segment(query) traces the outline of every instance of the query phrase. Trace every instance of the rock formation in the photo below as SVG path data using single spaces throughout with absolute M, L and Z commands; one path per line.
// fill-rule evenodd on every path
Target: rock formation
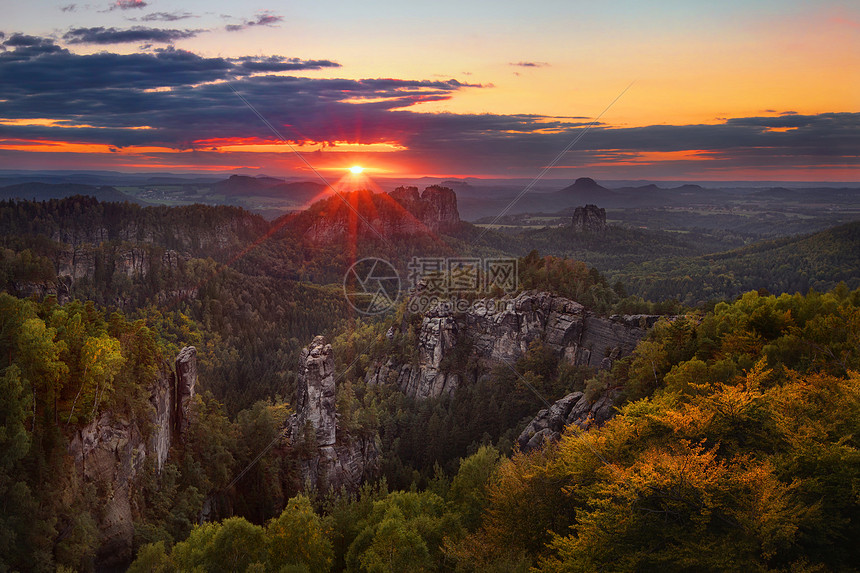
M 518 438 L 517 442 L 521 451 L 526 452 L 541 447 L 545 441 L 558 441 L 565 428 L 572 424 L 584 429 L 594 425 L 603 425 L 614 413 L 614 403 L 612 394 L 604 394 L 593 401 L 589 400 L 582 392 L 573 392 L 558 400 L 548 408 L 541 410 L 523 431 Z
M 175 365 L 174 385 L 175 391 L 175 408 L 173 429 L 175 439 L 183 440 L 189 425 L 191 402 L 193 398 L 198 375 L 197 366 L 197 351 L 195 347 L 191 346 L 182 349 L 176 358 Z
M 301 352 L 297 394 L 296 403 L 297 422 L 303 427 L 306 422 L 310 422 L 315 430 L 316 442 L 317 446 L 330 446 L 336 442 L 336 415 L 335 408 L 336 392 L 334 376 L 334 358 L 331 347 L 322 336 L 318 336 Z
M 629 354 L 659 317 L 644 315 L 603 317 L 587 310 L 577 302 L 545 292 L 528 291 L 515 296 L 477 301 L 465 312 L 455 312 L 448 306 L 438 305 L 424 315 L 418 335 L 418 359 L 415 364 L 397 362 L 392 358 L 378 361 L 369 368 L 365 380 L 372 384 L 391 383 L 410 396 L 422 398 L 451 394 L 466 375 L 473 381 L 504 361 L 511 363 L 522 356 L 533 341 L 540 340 L 573 364 L 608 369 L 614 360 Z M 477 365 L 473 370 L 451 367 L 455 345 L 464 345 L 470 349 L 468 362 Z
M 458 210 L 456 193 L 450 188 L 435 185 L 426 188 L 422 194 L 421 199 L 426 206 L 422 215 L 424 215 L 422 222 L 435 231 L 443 230 L 452 226 L 460 222 L 460 218 Z
M 572 229 L 576 232 L 588 232 L 598 234 L 605 232 L 607 227 L 606 220 L 606 213 L 604 208 L 599 208 L 593 204 L 589 204 L 584 207 L 577 207 L 572 218 Z
M 287 454 L 296 456 L 298 464 L 298 477 L 292 488 L 298 492 L 308 483 L 323 491 L 344 487 L 353 492 L 364 480 L 377 474 L 379 453 L 375 437 L 352 436 L 339 428 L 336 410 L 336 382 L 334 376 L 334 358 L 331 347 L 322 336 L 317 336 L 301 353 L 295 413 L 290 416 L 285 424 L 284 435 L 288 443 Z
M 174 367 L 164 362 L 158 376 L 151 386 L 152 417 L 149 421 L 129 419 L 106 410 L 89 424 L 75 432 L 69 444 L 69 453 L 74 459 L 78 475 L 84 479 L 103 486 L 111 495 L 102 511 L 99 526 L 101 538 L 98 560 L 101 567 L 110 568 L 125 565 L 131 560 L 134 531 L 132 516 L 132 490 L 138 477 L 142 475 L 147 459 L 151 458 L 157 471 L 162 470 L 172 443 L 183 438 L 188 426 L 189 409 L 197 378 L 197 365 L 196 348 L 184 347 L 176 359 Z M 147 425 L 152 427 L 147 440 L 141 429 Z
M 343 193 L 338 197 L 332 197 L 321 201 L 297 217 L 294 224 L 300 227 L 305 226 L 304 236 L 312 242 L 318 243 L 341 239 L 353 228 L 357 233 L 370 237 L 378 233 L 386 237 L 415 235 L 429 232 L 436 233 L 448 231 L 460 222 L 456 193 L 448 188 L 434 185 L 426 188 L 420 195 L 417 187 L 399 187 L 387 194 L 376 194 L 366 190 Z

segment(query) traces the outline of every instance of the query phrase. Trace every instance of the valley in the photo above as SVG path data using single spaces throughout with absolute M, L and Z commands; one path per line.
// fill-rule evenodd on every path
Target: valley
M 816 512 L 812 494 L 790 490 L 786 479 L 812 489 L 817 472 L 797 469 L 798 455 L 831 464 L 820 444 L 850 457 L 860 326 L 860 233 L 848 192 L 808 205 L 788 205 L 770 190 L 740 193 L 720 209 L 707 203 L 705 190 L 689 189 L 671 205 L 602 208 L 581 179 L 572 185 L 580 205 L 469 223 L 461 216 L 461 194 L 442 185 L 401 186 L 386 194 L 356 189 L 269 220 L 238 205 L 148 205 L 140 194 L 118 203 L 115 192 L 134 193 L 130 187 L 24 183 L 37 199 L 0 201 L 1 350 L 11 360 L 2 377 L 7 400 L 3 434 L 23 443 L 2 471 L 21 511 L 34 512 L 43 536 L 28 536 L 16 511 L 3 522 L 20 543 L 8 559 L 21 568 L 38 568 L 34 559 L 102 570 L 184 569 L 217 549 L 205 535 L 245 538 L 248 565 L 320 562 L 319 569 L 358 571 L 390 525 L 408 533 L 426 570 L 548 567 L 578 541 L 565 536 L 581 507 L 593 507 L 596 484 L 620 489 L 647 464 L 697 463 L 690 492 L 707 491 L 709 472 L 734 496 L 746 486 L 757 496 L 779 495 L 798 512 Z M 416 260 L 507 260 L 517 264 L 514 284 L 457 292 L 448 307 L 426 292 L 439 275 L 411 276 Z M 364 315 L 345 297 L 345 274 L 354 261 L 370 256 L 389 262 L 400 279 L 399 294 L 385 313 Z M 820 392 L 839 396 L 838 428 L 789 448 L 789 427 L 828 423 L 789 395 Z M 831 534 L 797 514 L 792 523 L 822 540 L 795 542 L 801 555 L 826 547 L 835 566 L 855 558 L 830 535 L 850 534 L 850 524 Z M 744 521 L 757 511 L 755 503 L 684 505 L 682 520 L 700 520 L 702 511 Z M 775 538 L 748 527 L 737 531 L 728 552 L 749 563 L 777 563 L 764 553 L 736 549 Z M 684 530 L 661 530 L 668 544 L 718 543 L 721 525 L 708 521 L 693 539 Z M 314 555 L 279 557 L 270 547 L 282 534 L 314 540 Z M 824 498 L 829 511 L 848 517 L 854 511 L 839 473 Z M 649 488 L 674 488 L 668 468 L 647 484 Z M 624 504 L 590 513 L 597 523 L 612 519 Z M 725 417 L 724 402 L 760 405 Z M 255 185 L 285 193 L 289 184 L 266 180 Z M 228 190 L 247 181 L 232 178 L 212 184 Z M 648 437 L 632 439 L 625 428 L 647 429 Z M 767 477 L 742 487 L 750 471 Z M 518 499 L 529 499 L 533 509 L 523 514 Z M 293 186 L 297 198 L 315 191 Z M 551 482 L 582 493 L 561 493 Z M 637 503 L 658 505 L 646 494 Z M 846 460 L 845 476 L 857 469 Z

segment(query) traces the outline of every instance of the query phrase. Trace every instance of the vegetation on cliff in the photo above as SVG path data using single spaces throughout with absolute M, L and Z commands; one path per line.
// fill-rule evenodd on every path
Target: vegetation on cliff
M 827 294 L 760 296 L 752 291 L 734 303 L 718 305 L 714 312 L 659 326 L 629 359 L 621 361 L 610 378 L 627 389 L 628 404 L 602 428 L 568 431 L 558 445 L 500 460 L 496 449 L 484 446 L 462 461 L 452 481 L 440 469 L 423 491 L 387 493 L 367 487 L 359 495 L 317 499 L 312 511 L 330 545 L 321 542 L 314 554 L 298 557 L 292 564 L 305 570 L 390 571 L 529 571 L 586 571 L 608 567 L 629 571 L 661 567 L 703 570 L 840 570 L 855 564 L 860 557 L 850 540 L 858 536 L 856 485 L 860 475 L 857 438 L 860 415 L 860 353 L 856 344 L 860 331 L 860 292 L 841 287 Z M 197 528 L 185 544 L 196 544 L 198 564 L 232 547 L 247 549 L 243 563 L 264 567 L 271 555 L 265 552 L 267 532 L 281 522 L 293 523 L 292 539 L 302 535 L 310 519 L 296 520 L 292 507 L 307 506 L 299 497 L 265 530 L 230 520 Z M 186 567 L 187 545 L 179 544 L 170 553 L 161 545 L 140 553 L 170 569 Z

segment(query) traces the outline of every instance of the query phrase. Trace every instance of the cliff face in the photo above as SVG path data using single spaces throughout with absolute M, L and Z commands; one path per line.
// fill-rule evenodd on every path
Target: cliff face
M 103 282 L 108 278 L 121 275 L 137 281 L 154 272 L 169 284 L 174 277 L 179 281 L 184 262 L 192 258 L 211 257 L 217 261 L 229 261 L 236 252 L 263 236 L 271 228 L 264 219 L 235 207 L 198 205 L 172 208 L 158 207 L 143 208 L 128 204 L 101 203 L 89 197 L 72 197 L 43 203 L 24 201 L 4 211 L 7 225 L 0 231 L 0 235 L 45 236 L 58 243 L 47 250 L 45 256 L 53 265 L 55 275 L 41 277 L 36 281 L 21 280 L 12 285 L 13 292 L 22 297 L 56 295 L 61 302 L 68 300 L 70 290 L 75 282 L 85 277 Z M 192 286 L 183 293 L 168 293 L 168 296 L 194 294 Z M 123 300 L 105 301 L 121 307 L 129 301 Z
M 418 338 L 418 359 L 416 365 L 398 363 L 392 359 L 377 362 L 368 369 L 366 381 L 371 384 L 390 383 L 396 385 L 405 393 L 418 399 L 451 394 L 462 381 L 462 374 L 474 378 L 490 372 L 493 367 L 504 362 L 512 363 L 521 357 L 533 341 L 540 340 L 575 365 L 609 368 L 614 360 L 629 354 L 659 317 L 642 315 L 602 317 L 585 309 L 580 303 L 548 293 L 530 291 L 517 296 L 485 300 L 471 306 L 467 312 L 456 313 L 450 308 L 436 307 L 423 316 Z M 463 348 L 468 348 L 468 361 L 478 366 L 470 372 L 448 366 L 455 361 L 454 348 L 465 344 L 458 352 L 464 354 Z
M 295 413 L 288 418 L 284 430 L 288 454 L 296 456 L 298 464 L 298 483 L 292 484 L 298 491 L 308 482 L 322 491 L 344 487 L 350 491 L 355 491 L 363 481 L 377 474 L 379 453 L 375 437 L 350 436 L 338 426 L 336 407 L 336 381 L 334 377 L 334 357 L 331 347 L 322 336 L 317 336 L 301 353 Z
M 173 366 L 165 363 L 151 388 L 152 417 L 148 421 L 128 419 L 109 411 L 104 412 L 89 424 L 77 431 L 70 441 L 69 452 L 74 459 L 78 474 L 83 479 L 97 484 L 111 495 L 102 511 L 100 523 L 101 544 L 98 555 L 99 564 L 109 568 L 127 564 L 131 558 L 134 532 L 132 512 L 132 494 L 138 478 L 142 473 L 148 458 L 153 459 L 157 472 L 162 470 L 172 443 L 183 439 L 188 423 L 190 401 L 193 397 L 197 378 L 197 356 L 195 347 L 185 347 L 179 354 Z M 150 437 L 145 437 L 142 429 L 146 425 L 151 427 Z
M 103 204 L 89 207 L 95 212 L 102 213 L 101 217 L 90 217 L 85 221 L 77 221 L 67 213 L 61 213 L 56 217 L 62 224 L 50 229 L 39 229 L 55 241 L 77 247 L 89 244 L 98 245 L 107 241 L 157 245 L 193 256 L 206 256 L 242 243 L 251 242 L 267 231 L 268 225 L 261 217 L 230 207 L 206 207 L 202 206 L 182 207 L 171 210 L 155 206 L 148 210 L 118 207 Z
M 435 185 L 426 188 L 420 195 L 417 187 L 412 186 L 400 187 L 387 194 L 410 214 L 416 222 L 433 231 L 438 231 L 459 223 L 460 219 L 457 204 L 456 192 L 449 188 Z
M 593 425 L 601 425 L 614 415 L 614 397 L 611 393 L 602 395 L 594 401 L 590 400 L 581 392 L 575 392 L 569 394 L 557 401 L 548 408 L 540 410 L 534 418 L 519 436 L 517 441 L 521 451 L 527 452 L 542 446 L 545 441 L 558 441 L 566 427 L 572 425 L 585 429 Z
M 456 193 L 447 187 L 429 186 L 420 194 L 417 187 L 400 187 L 387 194 L 375 194 L 369 191 L 355 191 L 326 199 L 315 205 L 298 219 L 308 226 L 303 236 L 310 241 L 316 243 L 341 239 L 350 232 L 373 237 L 377 232 L 385 237 L 406 236 L 430 232 L 434 233 L 443 232 L 457 225 L 460 221 Z

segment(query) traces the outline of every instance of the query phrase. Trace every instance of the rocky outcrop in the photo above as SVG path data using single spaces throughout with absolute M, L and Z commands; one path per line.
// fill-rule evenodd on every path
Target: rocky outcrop
M 423 216 L 422 221 L 426 225 L 436 231 L 442 230 L 450 227 L 460 222 L 456 193 L 450 188 L 435 185 L 426 188 L 422 194 L 421 199 L 425 206 L 422 213 Z
M 572 220 L 572 229 L 576 232 L 586 232 L 598 234 L 604 233 L 607 229 L 606 216 L 606 212 L 604 208 L 599 208 L 591 203 L 582 207 L 576 207 Z
M 614 413 L 614 402 L 612 394 L 603 394 L 595 400 L 590 400 L 581 392 L 573 392 L 558 400 L 548 408 L 541 410 L 523 431 L 518 438 L 517 442 L 521 451 L 526 452 L 541 447 L 545 441 L 558 441 L 566 426 L 575 425 L 583 430 L 594 425 L 600 426 L 608 420 Z
M 378 473 L 379 453 L 376 437 L 354 437 L 338 441 L 331 445 L 319 447 L 311 456 L 297 456 L 299 482 L 292 484 L 294 491 L 299 491 L 308 484 L 323 492 L 344 489 L 353 493 L 364 481 L 376 478 Z
M 460 222 L 456 193 L 450 188 L 434 185 L 428 187 L 419 195 L 418 188 L 413 186 L 399 187 L 387 194 L 391 198 L 395 200 L 408 214 L 400 227 L 407 234 L 413 234 L 422 230 L 430 230 L 434 232 L 445 231 Z
M 407 394 L 419 398 L 435 397 L 452 393 L 457 386 L 465 381 L 474 381 L 500 364 L 514 362 L 524 354 L 532 342 L 539 340 L 573 364 L 608 369 L 616 359 L 628 355 L 659 317 L 642 315 L 605 317 L 589 311 L 575 301 L 545 292 L 528 291 L 515 296 L 475 301 L 465 312 L 456 312 L 448 305 L 438 305 L 423 315 L 418 335 L 418 358 L 412 363 L 401 363 L 392 358 L 378 361 L 369 368 L 365 380 L 371 384 L 394 384 Z
M 343 193 L 338 196 L 322 200 L 297 217 L 294 225 L 305 226 L 304 237 L 314 243 L 326 242 L 341 239 L 349 232 L 369 236 L 381 235 L 385 237 L 408 236 L 424 233 L 436 233 L 449 231 L 460 222 L 456 193 L 449 188 L 438 186 L 429 186 L 420 194 L 417 187 L 399 187 L 387 194 L 378 194 L 365 190 Z
M 132 495 L 137 479 L 142 475 L 147 459 L 152 459 L 156 471 L 161 472 L 173 441 L 183 438 L 188 426 L 190 401 L 193 397 L 197 376 L 196 348 L 187 346 L 179 353 L 173 368 L 166 362 L 150 389 L 150 400 L 153 407 L 151 420 L 129 419 L 110 411 L 105 411 L 89 424 L 77 430 L 70 440 L 69 453 L 74 460 L 77 472 L 84 480 L 94 483 L 109 496 L 102 510 L 99 525 L 101 540 L 98 556 L 99 565 L 107 568 L 123 566 L 131 560 L 134 531 L 132 513 Z M 151 428 L 147 437 L 142 429 L 147 427 Z
M 334 375 L 334 358 L 331 347 L 322 336 L 318 336 L 301 352 L 296 403 L 296 424 L 303 428 L 307 421 L 315 428 L 316 444 L 321 447 L 334 445 L 336 438 L 336 416 L 335 407 L 336 393 Z
M 301 352 L 295 413 L 288 418 L 285 425 L 286 454 L 295 457 L 298 468 L 298 474 L 292 488 L 298 492 L 308 483 L 323 491 L 344 488 L 350 491 L 356 490 L 361 483 L 377 474 L 379 453 L 376 436 L 353 436 L 340 428 L 336 408 L 336 382 L 334 376 L 334 357 L 331 346 L 324 337 L 318 336 Z
M 178 355 L 175 362 L 174 386 L 175 390 L 175 406 L 173 430 L 175 439 L 183 441 L 189 425 L 191 403 L 193 399 L 198 375 L 197 362 L 197 350 L 193 345 L 182 349 Z

